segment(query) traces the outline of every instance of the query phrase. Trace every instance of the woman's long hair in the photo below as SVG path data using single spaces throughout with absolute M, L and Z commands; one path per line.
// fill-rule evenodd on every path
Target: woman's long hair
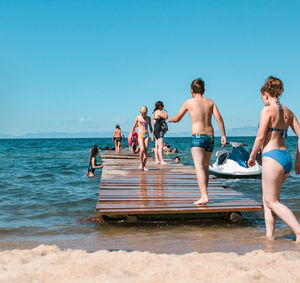
M 154 107 L 153 113 L 161 107 L 164 107 L 164 105 L 162 101 L 157 101 L 155 104 L 155 109 Z
M 91 150 L 91 155 L 90 160 L 92 157 L 96 157 L 99 151 L 98 150 L 97 144 L 96 146 L 95 144 Z

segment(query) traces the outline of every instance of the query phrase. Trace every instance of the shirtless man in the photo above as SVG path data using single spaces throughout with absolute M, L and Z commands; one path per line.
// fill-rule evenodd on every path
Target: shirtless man
M 122 130 L 121 130 L 119 125 L 116 125 L 116 128 L 113 134 L 112 142 L 113 140 L 115 143 L 115 153 L 119 153 L 121 149 L 121 143 L 123 134 Z
M 221 140 L 222 147 L 226 146 L 226 137 L 224 123 L 216 105 L 212 100 L 202 97 L 205 91 L 204 82 L 202 79 L 198 78 L 193 81 L 191 85 L 191 93 L 193 97 L 184 102 L 178 114 L 174 117 L 170 117 L 168 121 L 171 122 L 179 122 L 188 110 L 192 124 L 192 138 L 191 151 L 194 163 L 198 183 L 201 194 L 200 199 L 193 204 L 197 205 L 208 203 L 208 199 L 207 188 L 209 176 L 209 164 L 214 145 L 214 130 L 211 122 L 213 114 L 217 122 L 222 135 Z

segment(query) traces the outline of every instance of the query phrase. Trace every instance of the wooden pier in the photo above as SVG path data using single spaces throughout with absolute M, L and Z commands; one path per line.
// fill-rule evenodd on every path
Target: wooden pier
M 262 205 L 255 201 L 244 196 L 243 194 L 225 186 L 217 179 L 213 176 L 210 176 L 208 188 L 209 203 L 201 206 L 196 206 L 192 203 L 200 198 L 200 193 L 193 166 L 188 166 L 181 164 L 174 164 L 170 160 L 168 165 L 156 165 L 153 158 L 149 157 L 147 164 L 149 171 L 147 172 L 137 169 L 139 162 L 138 157 L 127 152 L 116 155 L 112 152 L 106 152 L 101 154 L 104 164 L 100 185 L 98 202 L 96 207 L 97 215 L 97 219 L 101 221 L 122 220 L 129 222 L 136 222 L 140 220 L 162 219 L 167 220 L 210 217 L 216 215 L 229 218 L 232 222 L 238 222 L 242 220 L 240 212 L 247 211 L 258 211 L 262 210 Z

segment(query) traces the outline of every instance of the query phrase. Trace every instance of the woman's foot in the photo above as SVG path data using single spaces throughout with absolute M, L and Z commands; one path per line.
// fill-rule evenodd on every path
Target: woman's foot
M 266 235 L 266 239 L 269 240 L 273 241 L 274 239 L 275 241 L 275 236 L 273 235 Z
M 198 201 L 194 202 L 194 205 L 200 205 L 205 204 L 209 202 L 208 199 L 208 197 L 201 197 Z
M 149 170 L 145 167 L 142 169 L 147 172 Z
M 168 164 L 164 161 L 160 163 L 162 164 L 160 165 L 166 165 Z
M 300 244 L 300 234 L 298 235 L 296 235 L 296 241 L 295 242 Z
M 141 163 L 138 167 L 138 169 L 143 169 L 143 165 Z
M 155 164 L 160 164 L 160 162 L 158 161 L 156 161 Z

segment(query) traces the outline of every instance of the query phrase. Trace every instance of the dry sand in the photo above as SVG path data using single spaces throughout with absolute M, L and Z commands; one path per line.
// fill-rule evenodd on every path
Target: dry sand
M 66 250 L 62 251 L 56 246 L 41 245 L 31 250 L 9 250 L 0 252 L 0 282 L 82 282 L 86 283 L 91 282 L 205 282 L 300 282 L 300 252 L 289 252 L 269 253 L 259 250 L 243 255 L 238 255 L 234 253 L 213 253 L 201 254 L 196 252 L 183 255 L 154 254 L 147 252 L 131 252 L 119 251 L 115 252 L 99 251 L 92 253 L 81 250 Z

